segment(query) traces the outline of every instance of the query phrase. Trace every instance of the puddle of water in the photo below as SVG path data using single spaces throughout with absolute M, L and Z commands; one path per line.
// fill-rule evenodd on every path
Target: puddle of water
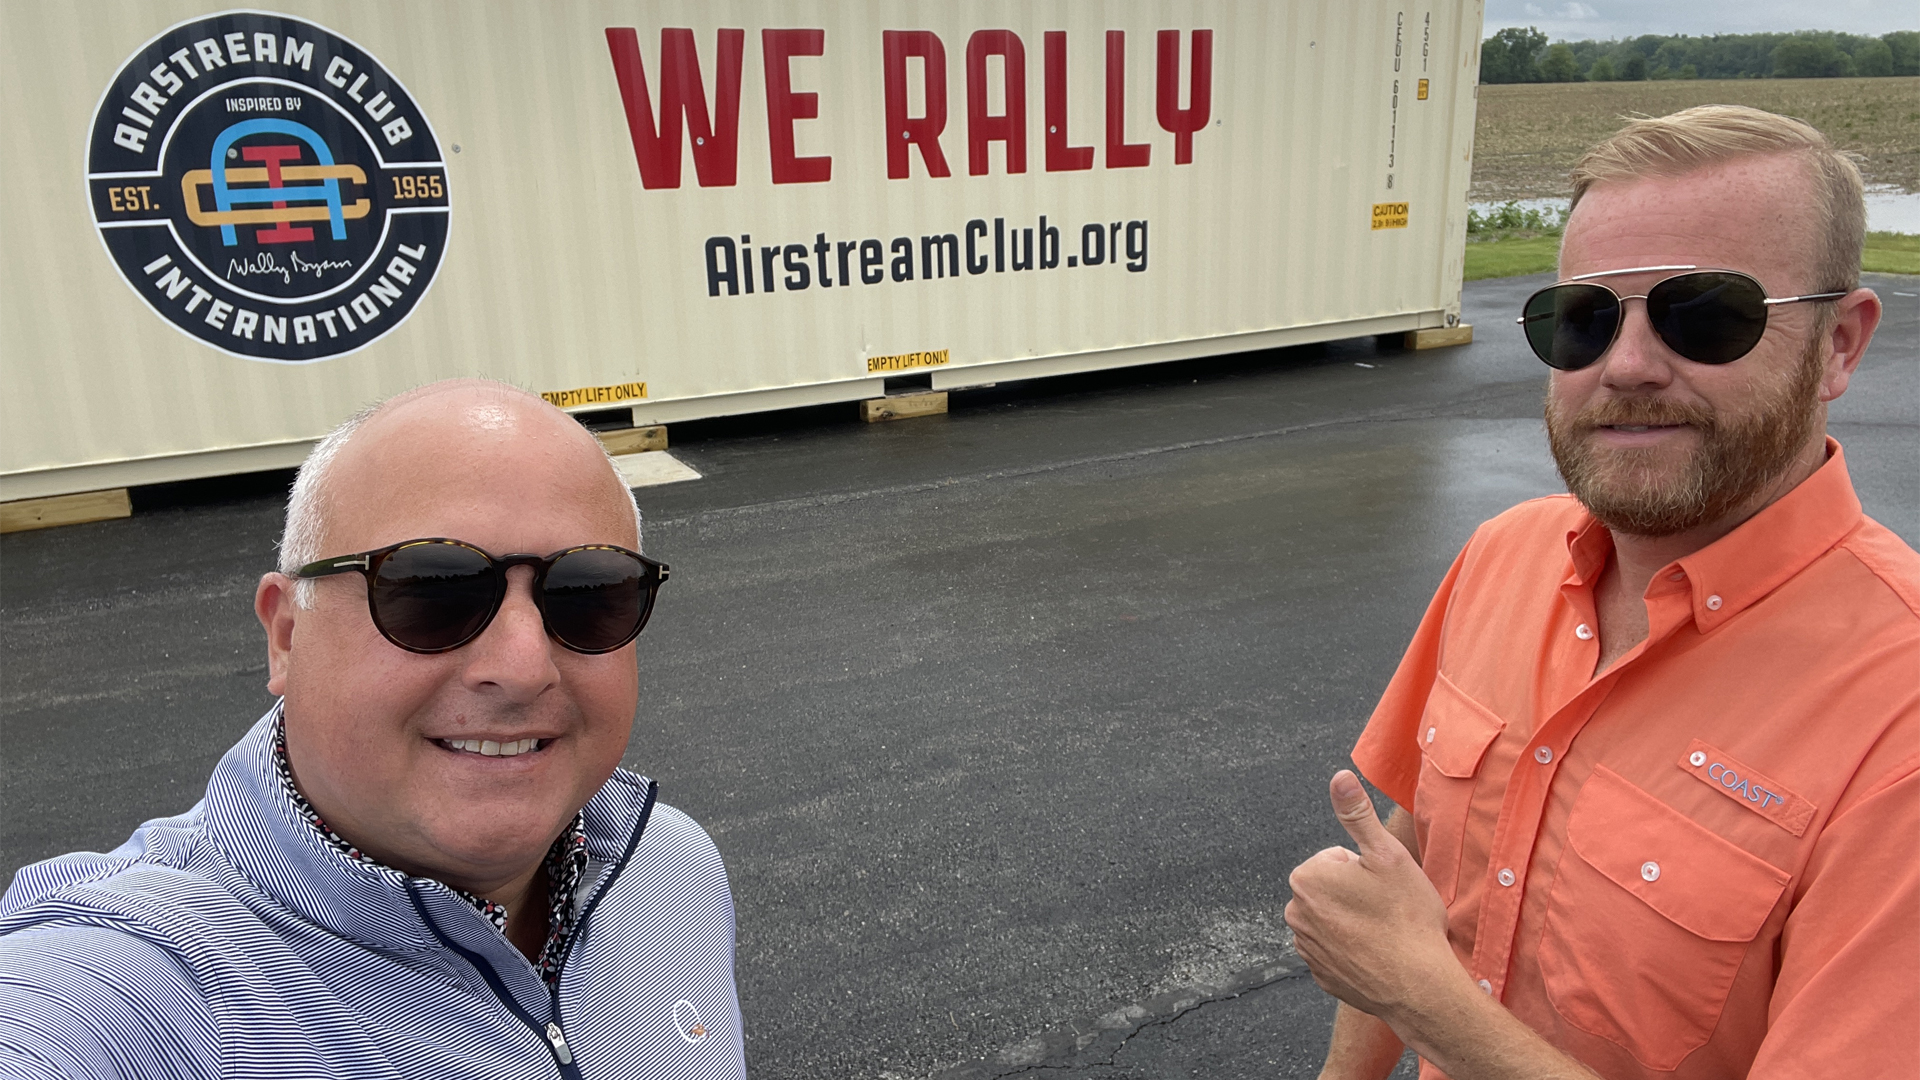
M 1920 193 L 1907 193 L 1889 185 L 1868 188 L 1865 197 L 1867 216 L 1868 231 L 1920 234 Z M 1522 209 L 1538 210 L 1544 215 L 1551 215 L 1567 207 L 1568 199 L 1544 198 L 1517 200 Z M 1484 215 L 1503 204 L 1492 202 L 1470 202 L 1470 208 Z
M 1865 195 L 1868 230 L 1911 234 L 1920 233 L 1920 193 L 1906 193 L 1892 187 L 1883 187 L 1878 189 L 1869 188 Z
M 1569 200 L 1562 198 L 1540 198 L 1530 199 L 1514 200 L 1522 210 L 1536 210 L 1549 219 L 1569 206 Z M 1484 216 L 1504 205 L 1504 202 L 1470 202 L 1470 208 Z

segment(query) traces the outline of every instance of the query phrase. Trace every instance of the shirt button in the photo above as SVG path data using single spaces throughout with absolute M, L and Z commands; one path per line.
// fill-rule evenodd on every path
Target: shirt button
M 1515 882 L 1516 878 L 1514 872 L 1508 868 L 1502 868 L 1498 874 L 1498 880 L 1502 886 L 1511 887 Z
M 1489 981 L 1485 979 L 1480 979 L 1477 983 L 1478 987 L 1485 993 L 1490 995 L 1493 990 Z
M 1575 636 L 1581 640 L 1590 640 L 1595 636 L 1593 631 L 1587 624 L 1581 623 L 1574 629 Z
M 1425 741 L 1429 744 L 1433 743 L 1435 739 L 1437 731 L 1436 727 L 1430 727 L 1425 734 Z
M 1696 767 L 1704 765 L 1707 758 L 1703 751 L 1694 751 L 1689 758 L 1690 763 Z
M 1707 596 L 1706 605 L 1709 610 L 1717 611 L 1723 606 L 1723 599 L 1717 594 Z
M 1640 872 L 1643 879 L 1649 882 L 1656 881 L 1660 875 L 1660 868 L 1657 862 L 1649 860 L 1642 865 Z
M 1549 764 L 1553 759 L 1553 751 L 1548 746 L 1540 746 L 1535 749 L 1534 755 L 1537 761 L 1542 764 Z

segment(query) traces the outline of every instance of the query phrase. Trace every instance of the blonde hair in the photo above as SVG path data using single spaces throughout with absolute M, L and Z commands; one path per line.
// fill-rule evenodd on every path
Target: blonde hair
M 320 440 L 302 464 L 289 494 L 283 533 L 279 546 L 277 570 L 288 575 L 324 557 L 320 547 L 327 520 L 333 509 L 332 467 L 340 451 L 366 422 L 391 406 L 437 388 L 441 384 L 429 384 L 402 393 L 357 411 Z M 483 379 L 447 380 L 482 385 L 506 397 L 536 402 L 544 408 L 553 408 L 538 395 L 514 385 Z M 641 511 L 618 464 L 600 443 L 610 469 L 627 494 L 634 513 L 636 547 L 642 531 Z M 316 583 L 310 579 L 297 579 L 294 590 L 295 605 L 303 609 L 312 607 Z
M 1862 177 L 1852 155 L 1838 151 L 1824 134 L 1804 121 L 1744 106 L 1703 105 L 1660 117 L 1633 118 L 1618 132 L 1585 152 L 1572 168 L 1573 205 L 1596 183 L 1625 182 L 1648 177 L 1674 177 L 1739 159 L 1770 155 L 1791 155 L 1805 162 L 1812 182 L 1817 234 L 1814 271 L 1817 279 L 1808 284 L 1809 291 L 1850 291 L 1858 286 L 1865 231 L 1865 210 Z

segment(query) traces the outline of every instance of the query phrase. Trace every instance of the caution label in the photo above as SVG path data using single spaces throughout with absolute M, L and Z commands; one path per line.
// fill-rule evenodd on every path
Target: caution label
M 643 382 L 632 382 L 607 386 L 582 388 L 541 393 L 542 398 L 559 408 L 570 408 L 592 404 L 604 404 L 644 398 L 648 396 L 647 384 Z
M 1409 219 L 1409 203 L 1405 202 L 1373 204 L 1371 214 L 1371 226 L 1372 230 L 1408 228 Z
M 868 373 L 908 370 L 915 368 L 946 366 L 949 362 L 949 349 L 917 352 L 894 355 L 870 357 L 866 361 Z

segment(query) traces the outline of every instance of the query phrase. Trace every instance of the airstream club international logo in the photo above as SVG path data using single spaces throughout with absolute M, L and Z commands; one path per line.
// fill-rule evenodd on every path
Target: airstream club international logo
M 87 176 L 94 215 L 104 243 L 126 280 L 158 314 L 186 333 L 226 352 L 253 359 L 290 362 L 321 360 L 358 350 L 398 327 L 426 292 L 444 254 L 450 209 L 446 169 L 429 123 L 400 83 L 363 49 L 312 22 L 270 13 L 230 12 L 183 23 L 155 38 L 128 60 L 99 103 L 91 135 Z

